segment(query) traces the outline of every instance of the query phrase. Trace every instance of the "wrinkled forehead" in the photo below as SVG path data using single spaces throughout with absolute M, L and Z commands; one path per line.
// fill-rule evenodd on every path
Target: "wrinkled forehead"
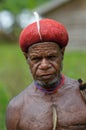
M 40 42 L 42 43 L 38 43 L 33 45 L 28 48 L 28 52 L 30 53 L 31 52 L 35 52 L 39 51 L 39 52 L 52 51 L 60 51 L 60 48 L 58 44 L 54 42 Z

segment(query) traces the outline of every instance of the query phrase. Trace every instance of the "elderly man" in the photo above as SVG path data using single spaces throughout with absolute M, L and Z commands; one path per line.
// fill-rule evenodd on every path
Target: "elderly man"
M 35 81 L 17 96 L 12 99 L 9 104 L 7 110 L 6 122 L 7 130 L 86 130 L 86 105 L 82 97 L 83 94 L 85 97 L 85 92 L 82 88 L 82 82 L 81 80 L 77 81 L 73 79 L 71 79 L 67 77 L 61 73 L 62 69 L 62 63 L 63 61 L 65 48 L 68 42 L 68 35 L 67 31 L 64 26 L 60 23 L 51 19 L 43 19 L 39 21 L 39 23 L 35 22 L 26 27 L 22 32 L 20 36 L 20 46 L 26 58 L 28 65 L 29 63 L 30 69 L 34 80 Z M 80 90 L 82 94 L 81 96 Z M 80 86 L 81 88 L 78 87 Z

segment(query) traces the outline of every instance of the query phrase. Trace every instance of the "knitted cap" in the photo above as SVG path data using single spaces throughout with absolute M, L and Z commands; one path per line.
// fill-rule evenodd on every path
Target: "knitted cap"
M 25 28 L 23 30 L 20 35 L 19 41 L 20 47 L 21 48 L 23 52 L 27 52 L 28 48 L 32 45 L 40 42 L 54 42 L 56 43 L 62 48 L 66 46 L 68 42 L 68 34 L 66 28 L 60 23 L 54 20 L 50 19 L 43 19 L 39 21 L 39 25 L 40 29 L 39 27 L 38 29 L 37 22 L 35 22 L 29 25 Z

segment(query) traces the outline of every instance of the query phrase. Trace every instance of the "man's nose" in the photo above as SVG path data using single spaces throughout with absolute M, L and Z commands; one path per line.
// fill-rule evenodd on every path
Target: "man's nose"
M 45 57 L 44 60 L 43 58 L 41 62 L 40 69 L 48 70 L 46 69 L 50 68 L 50 66 L 49 62 Z

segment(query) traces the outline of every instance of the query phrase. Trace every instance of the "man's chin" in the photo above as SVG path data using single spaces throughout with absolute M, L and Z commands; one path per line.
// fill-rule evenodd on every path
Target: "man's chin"
M 48 79 L 44 77 L 42 78 L 40 78 L 36 80 L 43 84 L 48 84 L 54 80 L 50 78 L 48 78 Z
M 49 86 L 50 86 L 58 82 L 58 78 L 54 78 L 56 79 L 48 80 L 36 80 L 37 83 L 41 86 L 46 86 L 44 87 Z

